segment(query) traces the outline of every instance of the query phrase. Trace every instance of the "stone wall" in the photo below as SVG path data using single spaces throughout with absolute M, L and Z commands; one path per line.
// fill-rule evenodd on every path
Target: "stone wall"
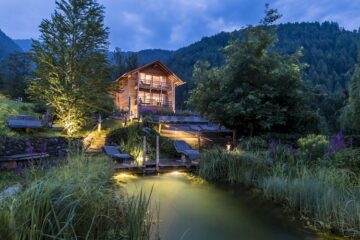
M 82 139 L 76 138 L 71 139 L 58 137 L 56 138 L 48 138 L 30 137 L 28 138 L 23 138 L 19 139 L 15 138 L 6 138 L 0 140 L 0 156 L 8 156 L 17 154 L 32 153 L 38 153 L 45 152 L 52 156 L 65 156 L 69 147 L 69 141 L 73 143 L 80 143 Z

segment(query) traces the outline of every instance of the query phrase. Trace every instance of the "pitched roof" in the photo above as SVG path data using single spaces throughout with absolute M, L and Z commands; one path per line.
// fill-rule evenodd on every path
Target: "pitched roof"
M 125 73 L 119 77 L 116 81 L 118 81 L 130 75 L 135 72 L 140 71 L 149 67 L 154 66 L 158 67 L 162 70 L 168 74 L 173 76 L 175 78 L 175 82 L 176 86 L 179 86 L 185 84 L 185 82 L 183 81 L 174 73 L 165 65 L 158 60 L 157 60 L 150 63 L 146 64 L 131 71 Z

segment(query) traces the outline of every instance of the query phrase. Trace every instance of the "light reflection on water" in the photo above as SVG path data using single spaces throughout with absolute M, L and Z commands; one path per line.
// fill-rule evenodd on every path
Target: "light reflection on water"
M 130 195 L 138 193 L 141 189 L 149 194 L 153 187 L 152 198 L 152 208 L 154 212 L 160 207 L 160 217 L 159 222 L 160 236 L 162 240 L 175 240 L 179 239 L 186 240 L 236 240 L 240 239 L 249 240 L 265 240 L 318 239 L 308 235 L 292 230 L 268 220 L 264 219 L 261 215 L 255 213 L 249 204 L 244 204 L 244 201 L 224 190 L 216 187 L 197 177 L 186 173 L 173 172 L 156 176 L 135 177 L 130 175 L 119 175 L 115 177 Z

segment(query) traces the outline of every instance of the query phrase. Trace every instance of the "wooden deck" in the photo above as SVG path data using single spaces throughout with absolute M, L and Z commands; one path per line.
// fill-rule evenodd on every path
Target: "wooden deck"
M 121 164 L 116 164 L 115 169 L 119 172 L 129 173 L 136 174 L 151 174 L 164 173 L 176 171 L 191 172 L 196 171 L 198 167 L 198 162 L 193 161 L 191 162 L 183 162 L 179 160 L 160 160 L 160 161 L 157 167 L 155 161 L 147 161 L 144 165 L 140 166 Z

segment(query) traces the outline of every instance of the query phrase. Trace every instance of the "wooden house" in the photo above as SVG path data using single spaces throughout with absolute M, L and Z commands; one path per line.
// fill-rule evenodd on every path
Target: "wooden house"
M 128 112 L 130 118 L 135 118 L 139 117 L 141 112 L 146 110 L 154 111 L 169 110 L 175 112 L 175 88 L 185 83 L 178 77 L 167 67 L 159 61 L 155 61 L 145 65 L 126 73 L 119 77 L 116 81 L 119 91 L 115 92 L 114 97 L 115 105 L 117 109 Z

